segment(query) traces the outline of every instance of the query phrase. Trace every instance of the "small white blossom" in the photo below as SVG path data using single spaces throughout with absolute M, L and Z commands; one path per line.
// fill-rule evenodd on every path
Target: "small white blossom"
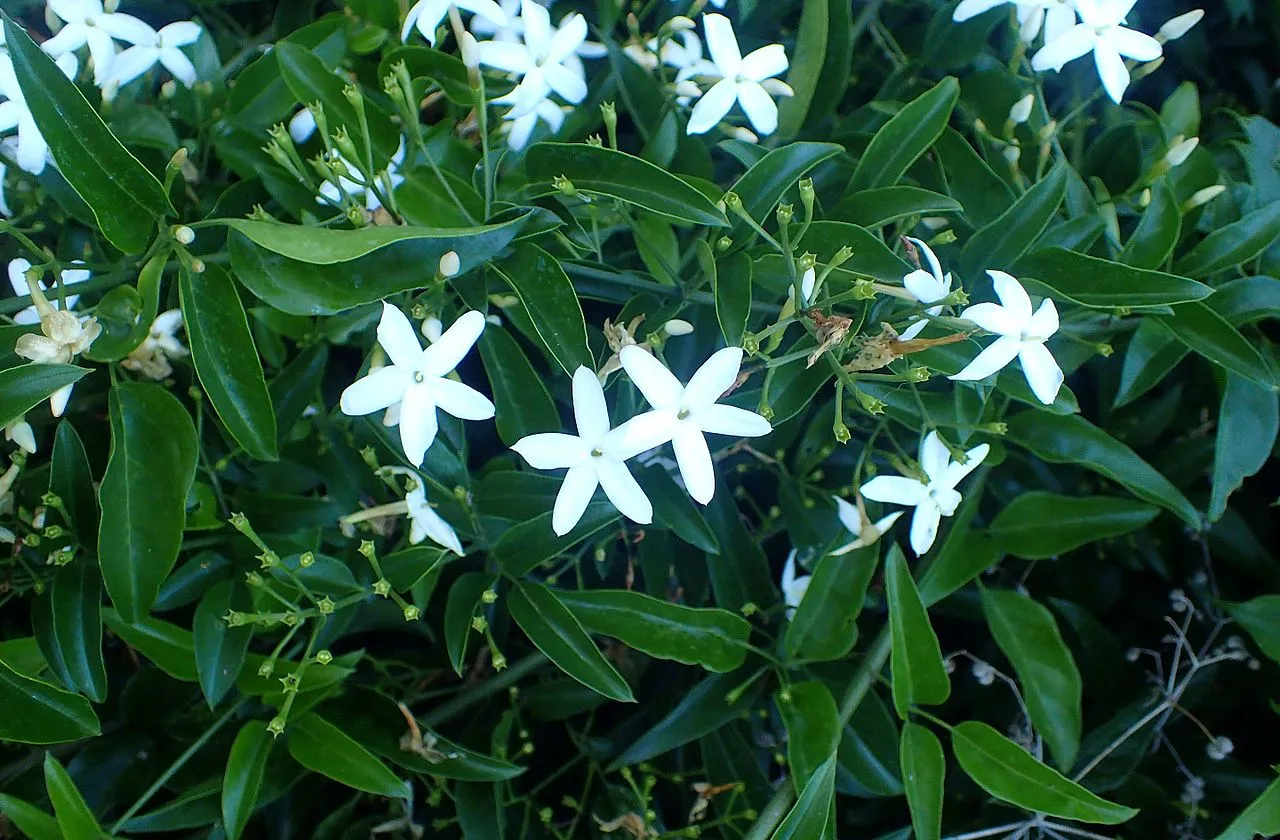
M 448 278 L 456 276 L 460 270 L 461 265 L 459 256 L 456 251 L 450 250 L 441 257 L 438 264 L 438 271 L 441 276 Z
M 936 538 L 941 518 L 953 515 L 962 501 L 962 495 L 954 488 L 969 474 L 981 464 L 991 450 L 988 444 L 982 444 L 967 451 L 965 464 L 951 460 L 950 452 L 935 430 L 925 437 L 920 447 L 919 462 L 927 482 L 914 477 L 896 476 L 877 476 L 861 487 L 861 494 L 870 500 L 915 507 L 910 532 L 910 545 L 917 555 L 923 555 L 931 548 Z
M 30 288 L 26 273 L 31 269 L 31 263 L 24 258 L 16 258 L 8 263 L 8 276 L 10 285 L 16 296 L 26 296 L 30 294 Z M 66 269 L 61 272 L 61 280 L 64 287 L 68 287 L 91 278 L 90 270 L 82 269 Z M 34 304 L 12 315 L 15 323 L 23 325 L 40 323 L 40 316 Z M 78 300 L 78 295 L 67 293 L 66 302 L 68 308 L 73 308 Z M 56 297 L 51 303 L 56 308 L 61 308 L 61 304 Z M 41 290 L 48 293 L 50 289 L 42 282 L 40 286 Z
M 1166 21 L 1160 28 L 1158 32 L 1158 37 L 1163 38 L 1166 42 L 1180 39 L 1202 20 L 1205 14 L 1204 9 L 1196 9 Z
M 776 130 L 778 123 L 778 108 L 771 95 L 791 96 L 793 92 L 786 84 L 775 78 L 788 69 L 789 63 L 783 47 L 779 44 L 772 44 L 758 49 L 743 57 L 731 22 L 727 17 L 717 14 L 704 14 L 703 21 L 706 42 L 712 61 L 701 64 L 695 75 L 719 79 L 699 100 L 690 115 L 687 130 L 689 135 L 706 133 L 726 117 L 735 104 L 739 104 L 754 128 L 760 135 L 769 135 Z
M 1037 70 L 1059 70 L 1069 62 L 1092 52 L 1098 72 L 1107 93 L 1115 103 L 1121 102 L 1130 81 L 1130 74 L 1124 62 L 1126 57 L 1142 62 L 1154 61 L 1162 55 L 1162 46 L 1155 38 L 1122 25 L 1136 0 L 1074 0 L 1081 22 L 1046 43 L 1032 58 L 1032 67 Z
M 981 660 L 975 660 L 972 665 L 971 672 L 980 685 L 989 686 L 993 684 L 995 680 L 995 670 L 993 666 L 986 662 Z
M 1234 750 L 1234 744 L 1230 738 L 1223 736 L 1219 736 L 1210 741 L 1206 748 L 1206 754 L 1211 760 L 1220 761 L 1228 757 Z
M 526 146 L 538 122 L 545 122 L 552 134 L 559 130 L 565 118 L 565 109 L 549 99 L 544 99 L 531 110 L 523 114 L 517 114 L 514 108 L 507 112 L 503 117 L 509 147 L 514 151 L 519 151 Z
M 49 148 L 28 107 L 26 99 L 18 83 L 10 57 L 0 49 L 0 99 L 8 99 L 0 103 L 0 133 L 17 129 L 16 145 L 11 150 L 6 142 L 6 151 L 12 151 L 14 159 L 20 169 L 34 175 L 40 175 L 50 160 Z M 75 56 L 66 53 L 56 60 L 57 67 L 70 79 L 75 76 L 78 66 Z
M 556 28 L 552 27 L 548 10 L 533 0 L 522 0 L 521 17 L 525 25 L 519 42 L 486 41 L 478 45 L 478 57 L 481 63 L 511 74 L 519 80 L 516 88 L 506 95 L 494 100 L 495 104 L 512 105 L 512 119 L 524 116 L 534 110 L 554 92 L 570 103 L 580 103 L 588 93 L 581 63 L 575 53 L 585 41 L 588 32 L 585 18 L 579 13 L 569 14 Z
M 122 86 L 141 76 L 158 63 L 171 73 L 176 80 L 190 89 L 197 79 L 197 69 L 181 48 L 196 43 L 202 32 L 200 25 L 190 21 L 181 21 L 166 25 L 157 31 L 147 27 L 148 33 L 115 57 L 105 83 Z
M 786 606 L 786 613 L 788 620 L 794 617 L 795 612 L 806 594 L 811 581 L 811 575 L 805 575 L 797 577 L 796 550 L 792 549 L 787 558 L 781 577 L 781 588 Z
M 314 115 L 309 108 L 304 107 L 291 118 L 288 124 L 288 129 L 290 136 L 295 143 L 304 143 L 313 136 L 317 128 Z
M 1017 358 L 1020 362 L 1030 388 L 1039 401 L 1046 405 L 1053 404 L 1064 381 L 1064 373 L 1044 343 L 1058 331 L 1059 319 L 1053 300 L 1046 298 L 1033 314 L 1031 302 L 1024 288 L 1015 278 L 1001 271 L 989 270 L 1000 304 L 982 303 L 967 307 L 960 317 L 999 337 L 962 370 L 949 378 L 960 381 L 981 380 L 993 375 Z
M 521 0 L 500 0 L 500 7 L 509 20 L 505 26 L 497 25 L 487 18 L 479 16 L 473 17 L 470 23 L 473 46 L 481 40 L 488 40 L 511 43 L 520 43 L 527 23 L 521 14 Z M 575 55 L 579 58 L 600 58 L 608 55 L 608 50 L 602 43 L 585 40 L 575 49 Z M 581 73 L 582 69 L 579 61 L 576 69 Z M 572 62 L 568 62 L 572 68 Z
M 801 278 L 798 289 L 798 299 L 797 303 L 800 305 L 809 305 L 812 300 L 816 290 L 816 282 L 817 276 L 815 267 L 811 267 L 806 269 Z
M 872 526 L 864 531 L 864 522 L 858 508 L 840 497 L 833 497 L 837 510 L 838 517 L 841 523 L 855 539 L 832 551 L 832 555 L 843 555 L 864 547 L 875 544 L 896 522 L 903 513 L 899 510 L 873 523 L 866 523 Z
M 172 309 L 158 315 L 154 321 L 146 338 L 120 363 L 123 367 L 140 373 L 147 378 L 158 381 L 165 379 L 172 374 L 171 361 L 189 356 L 189 352 L 177 337 L 177 330 L 184 324 L 181 309 Z
M 67 364 L 72 362 L 76 356 L 86 351 L 103 330 L 94 317 L 80 318 L 73 313 L 53 308 L 38 284 L 29 290 L 40 315 L 41 334 L 23 334 L 17 339 L 14 349 L 15 354 L 38 364 Z M 60 388 L 50 396 L 51 413 L 56 417 L 62 416 L 74 388 L 74 382 Z
M 905 276 L 903 280 L 905 289 L 914 299 L 923 304 L 936 304 L 951 294 L 952 274 L 943 272 L 939 260 L 929 246 L 921 240 L 911 237 L 904 237 L 924 259 L 929 269 L 920 268 Z M 923 330 L 928 323 L 927 319 L 919 318 L 900 335 L 903 340 L 913 339 Z M 934 305 L 925 310 L 928 315 L 938 316 L 944 308 L 940 305 Z
M 33 429 L 22 416 L 6 424 L 3 429 L 5 440 L 13 443 L 20 449 L 28 453 L 33 454 L 38 450 Z
M 420 479 L 415 479 L 405 497 L 410 519 L 410 529 L 409 540 L 411 544 L 418 544 L 428 538 L 437 544 L 452 551 L 460 556 L 465 553 L 455 530 L 431 506 L 427 500 L 424 488 Z
M 484 315 L 476 310 L 464 314 L 435 342 L 423 350 L 411 323 L 401 310 L 384 302 L 382 317 L 377 330 L 378 341 L 392 363 L 374 370 L 345 389 L 340 399 L 341 411 L 352 416 L 364 415 L 399 405 L 398 428 L 405 455 L 414 466 L 420 466 L 438 430 L 436 409 L 466 420 L 485 420 L 494 416 L 494 407 L 490 400 L 466 384 L 447 378 L 477 341 L 486 323 Z
M 999 6 L 1011 3 L 1017 7 L 1017 14 L 1020 25 L 1020 39 L 1027 43 L 1033 42 L 1043 29 L 1047 40 L 1053 40 L 1076 23 L 1075 0 L 962 0 L 953 13 L 953 21 L 962 22 Z
M 47 8 L 65 23 L 59 32 L 42 44 L 42 49 L 56 58 L 67 55 L 87 44 L 93 64 L 94 83 L 100 86 L 108 84 L 116 52 L 115 39 L 133 44 L 146 42 L 154 32 L 150 26 L 132 15 L 106 11 L 101 0 L 48 0 Z
M 416 27 L 432 47 L 436 46 L 436 29 L 446 17 L 451 6 L 460 11 L 468 11 L 487 19 L 497 26 L 501 27 L 509 25 L 509 19 L 500 6 L 492 0 L 420 0 L 410 8 L 403 24 L 401 33 L 402 41 L 407 41 L 410 33 Z

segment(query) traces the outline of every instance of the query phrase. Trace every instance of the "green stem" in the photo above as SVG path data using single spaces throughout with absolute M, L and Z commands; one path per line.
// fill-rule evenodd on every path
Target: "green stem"
M 548 660 L 544 654 L 538 652 L 530 654 L 507 669 L 446 703 L 442 704 L 421 717 L 419 722 L 430 729 L 461 714 L 473 705 L 503 691 L 521 679 L 544 665 Z

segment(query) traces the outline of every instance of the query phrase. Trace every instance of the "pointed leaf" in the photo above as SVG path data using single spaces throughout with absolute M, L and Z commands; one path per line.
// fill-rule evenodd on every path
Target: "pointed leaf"
M 47 399 L 60 388 L 73 384 L 90 372 L 87 368 L 61 364 L 36 364 L 31 363 L 0 370 L 0 427 L 20 418 L 27 412 Z
M 931 705 L 943 703 L 949 698 L 951 688 L 937 637 L 930 624 L 927 613 L 901 550 L 895 544 L 889 551 L 886 562 L 886 586 L 892 642 L 890 665 L 894 703 L 900 717 L 905 719 L 910 706 L 917 703 Z
M 1246 479 L 1260 472 L 1268 461 L 1280 429 L 1280 396 L 1234 374 L 1228 374 L 1222 398 L 1215 443 L 1212 491 L 1208 512 L 1210 521 L 1217 521 L 1226 513 L 1228 497 L 1243 484 Z
M 1167 178 L 1161 180 L 1152 188 L 1151 202 L 1145 211 L 1137 227 L 1127 241 L 1119 258 L 1121 262 L 1134 267 L 1154 270 L 1166 265 L 1171 257 L 1181 236 L 1182 222 L 1180 207 Z
M 572 531 L 563 536 L 556 536 L 551 525 L 552 511 L 520 523 L 502 534 L 492 547 L 491 556 L 505 573 L 512 576 L 520 576 L 528 573 L 540 564 L 557 556 L 577 544 L 614 524 L 620 515 L 609 502 L 597 501 L 589 504 L 582 518 Z
M 1208 297 L 1213 291 L 1210 287 L 1190 279 L 1161 272 L 1142 269 L 1058 248 L 1050 248 L 1034 252 L 1018 260 L 1011 272 L 1033 287 L 1041 286 L 1054 298 L 1096 308 L 1156 306 L 1196 301 Z
M 55 818 L 39 808 L 25 801 L 9 795 L 0 794 L 0 813 L 30 840 L 63 840 L 63 835 Z
M 127 622 L 115 609 L 105 608 L 102 614 L 106 626 L 129 646 L 150 660 L 161 670 L 176 680 L 194 683 L 198 681 L 192 633 L 186 629 L 160 619 L 145 616 L 133 623 Z
M 1087 497 L 1071 497 L 1036 491 L 1020 495 L 998 513 L 990 527 L 991 536 L 1001 550 L 1026 559 L 1048 559 L 1088 544 L 1132 532 L 1146 526 L 1159 514 L 1159 508 L 1133 500 L 1099 496 Z
M 0 718 L 0 740 L 33 744 L 50 744 L 74 741 L 101 734 L 100 724 L 88 700 L 81 696 L 19 673 L 3 660 L 0 660 L 0 707 L 6 711 Z
M 536 330 L 555 360 L 570 377 L 580 365 L 595 370 L 594 360 L 587 343 L 585 320 L 573 285 L 555 258 L 534 244 L 520 244 L 502 267 L 493 266 L 493 271 L 508 283 L 520 299 Z
M 197 673 L 202 692 L 210 709 L 214 708 L 234 685 L 243 665 L 248 646 L 253 634 L 253 625 L 231 626 L 223 619 L 232 608 L 233 586 L 231 581 L 222 581 L 209 590 L 195 610 L 192 635 Z
M 834 786 L 836 761 L 834 753 L 820 765 L 800 791 L 795 804 L 772 836 L 772 840 L 834 840 L 834 834 L 830 830 L 834 807 Z
M 681 539 L 712 555 L 720 554 L 719 542 L 703 514 L 665 469 L 659 466 L 650 466 L 643 468 L 633 468 L 633 474 L 653 505 L 654 527 L 665 527 Z
M 484 331 L 477 344 L 493 393 L 496 410 L 495 420 L 499 436 L 508 446 L 529 434 L 557 431 L 561 428 L 559 413 L 541 378 L 514 338 L 506 330 L 490 328 Z
M 444 627 L 446 650 L 453 669 L 460 677 L 463 673 L 467 648 L 472 632 L 472 621 L 481 602 L 482 595 L 495 583 L 495 576 L 480 572 L 467 572 L 458 577 L 451 586 L 445 606 Z
M 222 820 L 228 837 L 237 840 L 241 835 L 256 806 L 267 762 L 275 739 L 267 730 L 265 722 L 253 720 L 245 723 L 235 738 L 227 761 L 221 797 Z
M 752 682 L 745 691 L 738 691 L 748 675 L 740 671 L 708 677 L 692 689 L 681 696 L 679 702 L 657 723 L 615 758 L 608 768 L 610 772 L 654 758 L 718 730 L 749 712 L 761 690 L 758 682 Z
M 52 649 L 44 651 L 52 667 L 57 661 L 60 666 L 53 669 L 68 687 L 98 703 L 104 702 L 107 695 L 107 677 L 102 649 L 102 586 L 98 568 L 88 563 L 74 563 L 58 570 L 49 591 L 50 624 Z
M 1263 654 L 1280 663 L 1280 595 L 1264 595 L 1246 602 L 1228 603 L 1224 605 L 1233 618 L 1248 632 Z
M 404 799 L 410 795 L 410 786 L 340 728 L 313 712 L 289 723 L 285 733 L 289 753 L 301 766 L 355 789 L 391 799 Z
M 714 265 L 712 272 L 712 287 L 715 300 L 716 315 L 726 342 L 730 346 L 740 346 L 751 314 L 752 296 L 752 263 L 747 254 L 739 250 Z
M 1258 836 L 1271 837 L 1280 834 L 1280 779 L 1273 782 L 1228 825 L 1214 840 L 1255 840 Z
M 787 731 L 787 755 L 793 783 L 802 790 L 824 762 L 837 751 L 841 738 L 841 723 L 835 700 L 827 686 L 818 680 L 793 684 L 775 695 L 775 702 Z
M 962 274 L 971 275 L 986 269 L 1008 270 L 1021 256 L 1027 252 L 1048 226 L 1066 195 L 1068 165 L 1063 163 L 1056 166 L 1041 180 L 1034 185 L 1000 216 L 975 233 L 962 248 L 959 262 Z
M 344 95 L 345 80 L 333 72 L 311 49 L 284 39 L 274 47 L 283 80 L 299 101 L 305 104 L 320 102 L 330 131 L 344 127 L 358 150 L 363 149 L 364 131 L 356 108 Z M 381 170 L 395 152 L 400 141 L 399 133 L 388 116 L 366 97 L 363 108 L 364 118 L 372 148 L 374 172 Z M 363 171 L 364 166 L 362 159 L 349 162 Z
M 1266 389 L 1275 391 L 1276 383 L 1270 368 L 1260 351 L 1221 315 L 1204 303 L 1188 303 L 1173 307 L 1175 313 L 1170 316 L 1155 316 L 1155 321 L 1190 349 L 1217 365 Z
M 873 230 L 900 219 L 916 216 L 963 213 L 963 209 L 959 202 L 950 197 L 914 186 L 889 186 L 855 193 L 844 198 L 829 214 L 831 219 L 852 223 Z
M 877 131 L 858 163 L 848 188 L 850 192 L 894 186 L 911 165 L 932 146 L 946 127 L 959 96 L 960 86 L 955 78 L 948 76 L 920 96 L 905 105 L 883 126 Z
M 904 725 L 901 736 L 900 754 L 904 786 L 910 810 L 915 840 L 940 840 L 946 765 L 942 745 L 933 732 L 921 725 L 909 722 Z
M 66 840 L 101 840 L 104 834 L 91 810 L 70 776 L 52 753 L 46 753 L 44 761 L 44 776 L 47 792 L 54 809 L 58 824 Z
M 1216 229 L 1177 262 L 1176 269 L 1181 274 L 1194 277 L 1205 277 L 1251 260 L 1273 245 L 1280 234 L 1280 203 L 1272 202 L 1231 224 Z
M 797 142 L 770 151 L 752 166 L 731 188 L 742 200 L 744 210 L 750 217 L 763 224 L 767 222 L 775 206 L 806 173 L 821 162 L 846 151 L 842 146 L 831 143 Z M 753 234 L 746 222 L 736 217 L 731 220 L 732 228 L 728 235 L 737 243 L 746 243 Z
M 816 661 L 829 661 L 842 658 L 853 648 L 858 636 L 856 621 L 864 605 L 867 590 L 877 565 L 879 548 L 874 545 L 840 556 L 829 554 L 820 558 L 815 566 L 808 590 L 787 625 L 783 648 L 787 656 Z
M 49 490 L 60 498 L 70 520 L 68 524 L 84 546 L 91 551 L 96 550 L 96 541 L 99 522 L 98 504 L 94 489 L 93 478 L 84 446 L 79 435 L 68 419 L 63 419 L 57 427 L 51 459 Z

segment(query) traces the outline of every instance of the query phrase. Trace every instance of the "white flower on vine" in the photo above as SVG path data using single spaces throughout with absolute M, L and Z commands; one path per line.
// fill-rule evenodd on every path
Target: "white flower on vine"
M 134 16 L 117 12 L 105 12 L 102 0 L 48 0 L 47 9 L 65 23 L 59 32 L 41 45 L 44 51 L 55 57 L 65 56 L 87 44 L 93 64 L 94 84 L 102 86 L 108 83 L 117 52 L 113 38 L 132 44 L 147 42 L 154 31 L 149 25 Z
M 712 13 L 703 15 L 704 34 L 711 59 L 683 72 L 687 74 L 718 79 L 698 100 L 690 115 L 686 133 L 691 135 L 707 133 L 727 116 L 735 104 L 739 104 L 754 128 L 761 135 L 773 134 L 778 124 L 778 108 L 772 96 L 793 96 L 791 88 L 775 77 L 786 71 L 789 65 L 784 48 L 779 44 L 771 44 L 756 50 L 743 57 L 731 22 L 726 16 Z
M 920 253 L 928 267 L 928 271 L 921 267 L 905 276 L 903 280 L 905 289 L 914 299 L 923 304 L 935 304 L 944 299 L 951 293 L 952 274 L 943 272 L 938 258 L 926 243 L 913 237 L 903 237 Z M 901 334 L 902 340 L 909 340 L 914 338 L 924 329 L 928 322 L 926 318 L 919 318 Z M 929 315 L 938 316 L 943 310 L 942 305 L 928 306 L 925 312 Z
M 493 100 L 496 104 L 512 106 L 512 118 L 520 117 L 535 109 L 554 92 L 570 103 L 580 103 L 588 93 L 581 62 L 575 54 L 586 40 L 588 30 L 585 18 L 579 13 L 573 13 L 564 18 L 557 27 L 552 27 L 548 10 L 533 0 L 522 0 L 521 12 L 524 28 L 520 42 L 487 41 L 478 44 L 477 50 L 480 63 L 511 74 L 520 81 L 510 93 Z
M 188 88 L 193 86 L 197 78 L 197 71 L 193 63 L 180 48 L 197 42 L 202 32 L 200 25 L 190 21 L 181 21 L 168 24 L 157 31 L 150 28 L 146 38 L 140 38 L 114 58 L 105 84 L 122 86 L 141 76 L 158 63 L 168 70 L 176 80 Z
M 0 98 L 8 101 L 0 101 L 0 134 L 16 129 L 17 133 L 16 146 L 12 147 L 14 158 L 19 168 L 33 175 L 40 175 L 50 161 L 49 146 L 31 114 L 26 98 L 18 82 L 10 57 L 0 49 Z M 57 58 L 56 65 L 69 79 L 74 77 L 78 68 L 78 62 L 74 55 L 66 54 Z M 10 147 L 6 141 L 6 152 Z
M 962 22 L 999 6 L 1012 3 L 1016 6 L 1020 27 L 1020 39 L 1027 43 L 1034 41 L 1043 28 L 1046 42 L 1057 38 L 1076 23 L 1076 0 L 962 0 L 953 13 L 953 21 Z
M 873 523 L 865 523 L 858 507 L 839 497 L 833 497 L 840 522 L 850 533 L 854 539 L 831 552 L 834 555 L 843 555 L 864 547 L 875 544 L 897 521 L 903 513 L 900 511 L 890 514 Z M 870 529 L 864 529 L 864 524 L 871 524 Z
M 810 575 L 797 576 L 797 550 L 792 549 L 787 558 L 781 577 L 781 588 L 786 606 L 786 613 L 788 620 L 792 618 L 807 592 L 812 579 Z
M 71 312 L 56 309 L 50 304 L 38 283 L 29 289 L 40 317 L 41 334 L 24 334 L 18 337 L 14 349 L 15 354 L 37 364 L 69 364 L 80 354 L 86 351 L 101 333 L 102 327 L 94 317 L 80 317 Z M 74 382 L 57 389 L 49 398 L 51 412 L 54 417 L 62 417 L 73 391 Z
M 16 296 L 26 296 L 30 294 L 30 288 L 26 273 L 31 267 L 31 263 L 24 258 L 15 258 L 9 262 L 7 271 L 10 285 Z M 64 288 L 88 280 L 92 273 L 86 269 L 66 269 L 61 272 L 61 280 Z M 32 325 L 40 322 L 40 316 L 34 304 L 12 315 L 15 323 L 22 325 Z M 65 295 L 67 308 L 73 308 L 78 300 L 78 295 L 69 293 Z M 56 308 L 61 308 L 60 302 L 55 294 L 55 299 L 50 303 Z M 40 286 L 42 291 L 49 293 L 49 288 L 42 282 Z
M 485 18 L 500 27 L 509 25 L 509 20 L 502 8 L 493 0 L 419 0 L 409 10 L 402 27 L 402 41 L 407 41 L 410 33 L 416 27 L 432 47 L 436 46 L 436 30 L 448 14 L 451 6 L 460 11 L 466 11 Z
M 172 309 L 157 315 L 146 337 L 121 363 L 123 367 L 140 373 L 150 379 L 158 381 L 165 379 L 172 374 L 171 361 L 189 356 L 189 352 L 177 337 L 177 332 L 184 322 L 181 309 Z
M 1154 61 L 1162 56 L 1162 46 L 1157 39 L 1122 25 L 1137 0 L 1076 0 L 1076 9 L 1081 21 L 1046 43 L 1032 58 L 1032 67 L 1037 70 L 1059 70 L 1069 62 L 1092 52 L 1104 89 L 1114 102 L 1120 103 L 1130 82 L 1130 74 L 1123 59 L 1130 58 L 1140 62 Z
M 507 134 L 508 147 L 513 151 L 519 151 L 527 145 L 538 123 L 543 122 L 553 134 L 559 130 L 563 123 L 566 109 L 549 99 L 544 99 L 524 114 L 517 114 L 514 107 L 503 116 L 503 127 Z
M 428 539 L 460 556 L 465 553 L 455 530 L 432 508 L 427 499 L 421 479 L 416 477 L 412 480 L 412 488 L 406 493 L 405 500 L 410 520 L 409 543 L 416 545 Z

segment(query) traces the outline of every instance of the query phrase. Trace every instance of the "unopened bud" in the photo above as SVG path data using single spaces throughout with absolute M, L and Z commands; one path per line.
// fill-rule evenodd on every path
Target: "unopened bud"
M 1011 145 L 1006 147 L 1003 151 L 1003 155 L 1010 164 L 1017 164 L 1021 156 L 1021 147 Z
M 735 126 L 728 133 L 733 138 L 748 143 L 754 144 L 758 143 L 759 139 L 758 135 L 745 127 Z
M 459 256 L 456 251 L 449 250 L 440 258 L 438 268 L 439 274 L 444 277 L 449 278 L 456 276 L 459 271 L 461 266 Z
M 1182 37 L 1201 21 L 1205 14 L 1204 9 L 1196 9 L 1173 18 L 1165 22 L 1158 31 L 1157 38 L 1166 42 L 1176 40 Z
M 478 43 L 474 36 L 469 32 L 463 31 L 459 40 L 459 44 L 463 63 L 470 70 L 478 70 L 480 64 Z
M 1140 194 L 1137 201 L 1138 207 L 1144 209 L 1149 206 L 1152 199 L 1152 193 L 1150 188 L 1146 188 Z
M 693 332 L 694 328 L 690 322 L 680 319 L 673 319 L 666 322 L 663 327 L 665 333 L 669 336 L 680 336 L 687 335 Z
M 203 260 L 196 258 L 191 261 L 190 268 L 191 273 L 196 274 L 203 274 L 206 269 L 206 265 Z
M 1198 146 L 1200 141 L 1198 137 L 1194 137 L 1182 140 L 1173 145 L 1166 154 L 1164 160 L 1171 167 L 1176 167 L 1185 162 L 1192 153 Z
M 1021 124 L 1026 122 L 1029 118 L 1035 102 L 1035 94 L 1027 94 L 1010 108 L 1009 115 L 1009 120 L 1015 124 Z
M 160 95 L 162 99 L 171 99 L 177 94 L 177 86 L 173 80 L 168 80 L 162 84 L 160 91 Z
M 664 24 L 662 28 L 671 32 L 690 31 L 696 29 L 696 25 L 694 21 L 686 16 L 678 15 L 671 18 Z
M 185 225 L 180 225 L 173 228 L 172 233 L 175 240 L 182 245 L 186 246 L 192 244 L 195 238 L 195 233 L 193 229 Z
M 1226 186 L 1218 184 L 1200 190 L 1193 194 L 1185 203 L 1182 208 L 1184 212 L 1200 207 L 1211 202 L 1226 191 Z

